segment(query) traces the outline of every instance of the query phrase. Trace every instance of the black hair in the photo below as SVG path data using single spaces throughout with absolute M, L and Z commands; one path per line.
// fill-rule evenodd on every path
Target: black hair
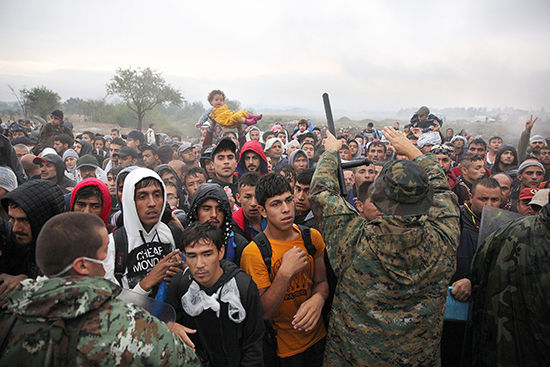
M 477 138 L 473 140 L 472 140 L 469 145 L 470 146 L 474 144 L 479 145 L 483 145 L 484 149 L 487 150 L 487 144 L 484 140 L 483 138 Z
M 294 180 L 296 180 L 297 174 L 295 168 L 288 163 L 286 163 L 276 168 L 275 173 L 278 173 L 284 176 L 288 175 L 287 174 L 292 176 Z
M 167 180 L 163 180 L 164 184 L 166 188 L 171 187 L 175 188 L 176 190 L 177 195 L 180 200 L 183 197 L 181 188 L 177 187 L 179 186 L 175 184 L 171 181 Z
M 121 138 L 116 138 L 112 140 L 111 145 L 115 144 L 117 145 L 121 145 L 119 146 L 123 147 L 127 145 L 125 141 Z
M 301 145 L 307 137 L 313 138 L 313 145 L 314 143 L 314 146 L 317 141 L 317 137 L 314 132 L 309 131 L 305 133 L 298 136 L 298 140 Z
M 74 202 L 76 203 L 77 200 L 83 199 L 87 199 L 91 197 L 97 197 L 100 202 L 102 206 L 103 204 L 103 196 L 100 189 L 97 186 L 93 185 L 89 185 L 80 189 L 75 193 L 75 197 Z
M 95 133 L 94 133 L 90 131 L 85 131 L 81 134 L 84 135 L 88 135 L 88 136 L 92 142 L 95 138 Z
M 159 147 L 156 154 L 157 154 L 162 164 L 168 164 L 168 162 L 172 160 L 173 152 L 172 148 L 168 145 L 161 145 L 163 146 Z
M 261 177 L 256 186 L 255 193 L 258 204 L 259 205 L 265 208 L 265 204 L 268 199 L 278 195 L 281 195 L 287 192 L 291 192 L 291 187 L 288 181 L 281 174 L 271 172 Z
M 250 171 L 239 177 L 238 183 L 238 187 L 239 189 L 243 186 L 248 186 L 253 187 L 257 186 L 257 184 L 260 178 L 261 178 L 261 174 L 259 172 L 255 171 Z
M 226 97 L 223 91 L 219 90 L 212 90 L 208 95 L 207 99 L 209 103 L 213 100 L 214 96 L 220 94 L 218 95 L 222 95 L 223 99 L 225 100 Z
M 310 168 L 302 170 L 296 177 L 296 182 L 297 182 L 304 185 L 310 185 L 315 171 L 315 169 L 311 168 Z
M 385 154 L 387 150 L 386 144 L 381 141 L 373 141 L 369 146 L 368 148 L 369 150 L 374 147 L 383 147 L 384 151 Z
M 151 123 L 147 126 L 149 126 L 149 128 L 156 127 L 156 124 L 155 123 Z
M 120 133 L 119 129 L 115 128 L 113 128 L 112 130 L 111 128 L 111 132 L 115 132 Z
M 54 137 L 54 141 L 58 141 L 62 143 L 63 144 L 67 144 L 70 149 L 74 143 L 74 141 L 69 135 L 65 134 L 59 134 Z
M 262 136 L 262 138 L 264 142 L 268 140 L 270 135 L 274 135 L 272 136 L 275 137 L 278 135 L 276 133 L 271 131 L 269 131 L 265 132 Z
M 223 231 L 218 227 L 207 222 L 203 222 L 195 221 L 188 227 L 183 231 L 181 245 L 180 250 L 185 253 L 185 249 L 190 246 L 194 245 L 198 243 L 202 240 L 207 240 L 211 241 L 216 247 L 219 251 L 224 244 L 225 244 Z
M 472 196 L 474 196 L 478 185 L 491 189 L 497 189 L 495 188 L 501 189 L 499 182 L 495 179 L 491 177 L 486 177 L 477 180 L 473 182 L 472 187 L 470 191 L 471 191 Z
M 184 176 L 183 184 L 186 185 L 186 180 L 191 176 L 197 177 L 198 174 L 202 174 L 207 182 L 209 176 L 205 169 L 204 169 L 200 167 L 193 167 L 189 169 Z
M 490 143 L 494 140 L 499 140 L 503 141 L 504 140 L 500 137 L 498 136 L 494 136 L 489 139 L 489 143 Z
M 116 177 L 125 167 L 121 166 L 116 166 L 114 167 L 113 167 L 107 172 L 108 176 L 110 174 Z
M 373 181 L 364 181 L 359 187 L 357 191 L 358 192 L 357 199 L 362 203 L 364 203 L 368 196 L 368 190 Z
M 229 137 L 227 136 L 231 134 L 236 137 L 237 137 L 237 133 L 236 133 L 233 131 L 227 130 L 229 131 L 225 131 L 222 136 L 223 137 Z
M 159 186 L 163 192 L 164 195 L 164 191 L 162 183 L 154 177 L 146 177 L 138 181 L 135 185 L 135 191 L 151 186 Z

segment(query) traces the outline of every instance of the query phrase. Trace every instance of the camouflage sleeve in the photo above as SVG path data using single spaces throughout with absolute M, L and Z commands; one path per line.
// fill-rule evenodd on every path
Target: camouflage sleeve
M 79 365 L 83 365 L 85 361 L 109 361 L 106 365 L 112 366 L 127 365 L 167 366 L 201 366 L 193 350 L 185 345 L 171 332 L 166 324 L 141 308 L 132 304 L 127 304 L 119 300 L 112 300 L 111 306 L 89 318 L 81 330 L 79 344 Z M 110 348 L 104 348 L 107 343 Z M 98 329 L 100 333 L 98 338 Z
M 435 155 L 431 154 L 426 154 L 415 158 L 414 162 L 420 165 L 426 172 L 434 189 L 433 203 L 429 213 L 429 220 L 442 237 L 446 239 L 445 243 L 452 244 L 455 250 L 458 246 L 460 231 L 459 221 L 460 217 L 460 211 L 456 195 L 450 191 L 450 187 L 446 176 Z
M 365 222 L 344 198 L 339 196 L 339 186 L 337 176 L 337 152 L 333 150 L 325 152 L 318 163 L 313 177 L 309 194 L 309 200 L 321 233 L 325 241 L 327 251 L 332 267 L 338 277 L 342 269 L 346 267 L 355 251 L 355 245 L 359 242 Z

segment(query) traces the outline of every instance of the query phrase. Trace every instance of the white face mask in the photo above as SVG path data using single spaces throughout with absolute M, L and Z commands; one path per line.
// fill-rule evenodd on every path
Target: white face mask
M 94 263 L 101 264 L 105 272 L 105 265 L 107 257 L 103 260 L 94 259 L 86 257 L 81 257 L 86 260 Z M 72 263 L 59 272 L 53 275 L 49 276 L 49 278 L 51 278 L 58 277 L 67 272 L 73 267 L 73 264 Z

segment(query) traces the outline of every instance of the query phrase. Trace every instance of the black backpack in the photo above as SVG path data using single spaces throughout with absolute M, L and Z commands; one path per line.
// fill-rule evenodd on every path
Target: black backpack
M 277 349 L 276 332 L 271 325 L 270 320 L 265 320 L 266 331 L 263 342 L 264 348 L 264 362 L 266 367 L 271 367 L 280 366 L 280 360 L 276 353 Z M 322 311 L 322 316 L 325 322 L 326 327 L 328 327 L 329 316 L 336 287 L 337 279 L 335 274 L 330 264 L 326 250 L 324 255 L 327 277 L 327 281 L 329 285 L 329 294 Z M 264 232 L 261 232 L 252 239 L 259 249 L 262 257 L 267 268 L 269 274 L 271 274 L 271 267 L 272 247 Z M 313 257 L 317 251 L 311 240 L 311 228 L 298 224 L 302 239 L 309 255 Z

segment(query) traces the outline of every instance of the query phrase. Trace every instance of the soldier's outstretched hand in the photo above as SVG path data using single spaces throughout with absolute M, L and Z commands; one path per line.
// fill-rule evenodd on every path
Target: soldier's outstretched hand
M 382 131 L 382 133 L 391 143 L 395 150 L 396 154 L 402 154 L 407 156 L 411 160 L 423 154 L 411 143 L 411 142 L 403 133 L 391 127 L 386 127 Z
M 327 137 L 324 145 L 326 150 L 334 149 L 338 152 L 341 148 L 342 144 L 341 140 L 335 138 L 330 131 L 327 131 L 326 134 Z

